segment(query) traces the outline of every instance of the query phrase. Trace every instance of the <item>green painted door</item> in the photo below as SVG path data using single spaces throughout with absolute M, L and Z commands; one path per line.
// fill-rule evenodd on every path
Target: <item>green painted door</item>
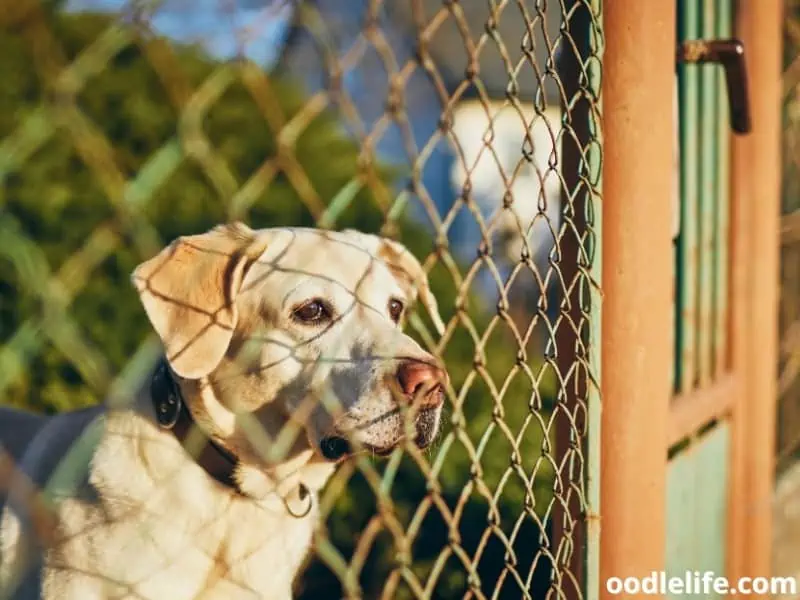
M 676 401 L 697 401 L 727 375 L 729 291 L 728 287 L 730 130 L 728 100 L 723 69 L 718 65 L 681 64 L 677 71 L 679 119 L 679 224 L 676 239 L 675 338 L 674 382 Z M 667 575 L 701 585 L 705 571 L 724 577 L 726 557 L 726 528 L 729 476 L 729 425 L 724 419 L 711 419 L 698 429 L 686 432 L 670 451 L 667 487 Z M 678 41 L 731 38 L 733 17 L 732 0 L 678 0 Z M 670 593 L 670 597 L 717 597 L 713 589 L 692 592 Z

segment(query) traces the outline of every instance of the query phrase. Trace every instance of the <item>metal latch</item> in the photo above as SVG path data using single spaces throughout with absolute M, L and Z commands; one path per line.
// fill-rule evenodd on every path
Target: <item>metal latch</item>
M 676 59 L 677 63 L 703 64 L 712 63 L 721 64 L 724 68 L 730 112 L 730 125 L 734 132 L 740 134 L 750 133 L 751 127 L 751 120 L 747 77 L 743 43 L 737 39 L 725 39 L 721 40 L 687 40 L 678 45 Z

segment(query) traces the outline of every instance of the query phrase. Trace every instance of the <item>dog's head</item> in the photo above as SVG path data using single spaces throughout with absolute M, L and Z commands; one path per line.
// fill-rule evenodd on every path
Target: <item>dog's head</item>
M 436 359 L 400 330 L 409 306 L 418 299 L 426 306 L 437 329 L 443 328 L 421 264 L 400 243 L 355 231 L 335 232 L 307 229 L 270 229 L 254 231 L 241 224 L 219 226 L 205 234 L 179 238 L 157 256 L 139 266 L 132 276 L 150 321 L 163 342 L 170 367 L 179 378 L 194 417 L 211 437 L 237 455 L 244 465 L 263 465 L 265 449 L 289 440 L 287 459 L 310 452 L 318 461 L 334 461 L 361 447 L 383 455 L 409 436 L 420 448 L 429 445 L 438 431 L 447 375 Z

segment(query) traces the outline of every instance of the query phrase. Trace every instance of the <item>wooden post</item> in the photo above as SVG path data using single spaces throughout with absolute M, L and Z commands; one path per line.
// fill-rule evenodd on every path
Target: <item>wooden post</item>
M 781 63 L 783 3 L 779 0 L 739 0 L 736 34 L 744 41 L 750 90 L 752 133 L 733 139 L 733 270 L 734 301 L 740 305 L 734 312 L 732 326 L 732 367 L 745 378 L 734 409 L 728 574 L 730 578 L 766 576 L 771 574 L 772 503 L 774 468 L 778 330 L 780 185 Z
M 671 395 L 673 259 L 672 232 L 674 113 L 675 29 L 676 23 L 675 2 L 667 1 L 616 0 L 605 4 L 604 20 L 606 46 L 603 71 L 604 141 L 603 201 L 603 264 L 602 417 L 600 598 L 615 598 L 605 587 L 609 577 L 643 577 L 665 566 L 665 497 L 668 406 Z

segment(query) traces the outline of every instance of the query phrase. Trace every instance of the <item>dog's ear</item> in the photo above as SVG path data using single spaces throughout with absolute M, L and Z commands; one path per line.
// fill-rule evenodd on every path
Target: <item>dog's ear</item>
M 439 335 L 444 333 L 445 327 L 438 310 L 437 301 L 430 288 L 427 276 L 422 266 L 416 258 L 405 246 L 398 242 L 387 238 L 379 238 L 377 257 L 384 261 L 411 298 L 418 298 L 428 312 Z
M 241 222 L 216 227 L 207 233 L 179 238 L 153 258 L 139 265 L 131 276 L 151 324 L 162 340 L 170 366 L 179 376 L 189 379 L 197 379 L 209 373 L 219 364 L 229 346 L 238 317 L 235 301 L 248 270 L 266 248 L 266 241 Z

